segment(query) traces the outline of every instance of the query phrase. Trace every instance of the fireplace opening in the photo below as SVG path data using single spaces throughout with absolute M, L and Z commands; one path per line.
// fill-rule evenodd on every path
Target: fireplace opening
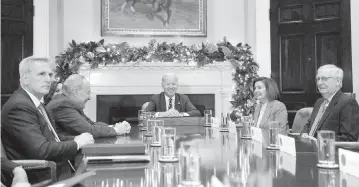
M 109 124 L 114 124 L 118 122 L 126 120 L 130 123 L 137 123 L 138 110 L 140 110 L 142 106 L 145 102 L 148 102 L 152 94 L 140 94 L 138 95 L 97 95 L 97 120 Z M 200 111 L 203 117 L 204 110 L 212 110 L 215 116 L 215 94 L 186 94 L 189 98 L 193 105 Z

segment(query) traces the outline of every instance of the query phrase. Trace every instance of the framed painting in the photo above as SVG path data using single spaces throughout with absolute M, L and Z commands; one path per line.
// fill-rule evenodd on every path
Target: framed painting
M 102 0 L 101 8 L 102 20 L 102 36 L 194 36 L 196 37 L 207 36 L 207 0 Z

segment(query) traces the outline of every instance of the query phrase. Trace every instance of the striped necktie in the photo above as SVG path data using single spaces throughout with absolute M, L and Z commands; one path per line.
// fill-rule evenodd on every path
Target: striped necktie
M 61 141 L 56 132 L 51 124 L 51 123 L 48 117 L 45 109 L 42 103 L 41 103 L 38 108 L 41 112 L 46 121 L 46 123 L 48 127 L 53 135 L 56 141 L 57 142 L 61 142 Z M 69 164 L 71 169 L 75 172 L 76 171 L 74 167 L 69 160 L 67 160 Z
M 172 98 L 169 98 L 169 101 L 168 110 L 172 109 L 173 105 L 172 107 Z
M 329 101 L 325 99 L 322 103 L 320 108 L 316 116 L 309 133 L 310 136 L 314 136 L 315 132 L 319 129 L 317 129 L 320 121 L 321 120 L 324 113 L 326 109 L 329 102 Z

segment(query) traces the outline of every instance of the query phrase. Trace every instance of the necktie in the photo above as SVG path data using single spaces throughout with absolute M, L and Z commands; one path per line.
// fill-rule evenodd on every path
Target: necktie
M 168 109 L 169 111 L 172 107 L 172 98 L 169 98 L 169 102 Z
M 328 100 L 324 100 L 316 116 L 310 131 L 309 134 L 310 136 L 314 136 L 315 132 L 317 131 L 318 125 L 326 109 L 327 105 L 329 101 Z
M 40 104 L 38 108 L 41 112 L 46 121 L 46 123 L 48 127 L 53 135 L 56 141 L 57 142 L 61 142 L 61 141 L 56 132 L 51 124 L 51 123 L 48 117 L 45 109 L 43 105 L 44 104 Z M 68 162 L 70 166 L 70 168 L 74 171 L 76 171 L 74 167 L 68 159 Z

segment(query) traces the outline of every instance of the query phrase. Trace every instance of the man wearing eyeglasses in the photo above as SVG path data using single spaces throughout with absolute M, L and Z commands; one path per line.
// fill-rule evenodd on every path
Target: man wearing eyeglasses
M 308 124 L 305 125 L 302 133 L 302 137 L 311 138 L 316 138 L 318 130 L 331 130 L 336 132 L 336 141 L 357 141 L 358 137 L 358 127 L 356 119 L 356 116 L 359 111 L 358 103 L 354 98 L 349 96 L 345 94 L 340 90 L 342 86 L 343 76 L 343 70 L 336 66 L 331 64 L 327 64 L 322 66 L 318 69 L 316 78 L 316 82 L 318 89 L 322 96 L 322 98 L 319 98 L 316 102 Z
M 86 78 L 79 74 L 75 74 L 68 77 L 65 81 L 62 88 L 62 94 L 57 95 L 48 103 L 47 107 L 52 114 L 54 118 L 57 125 L 57 130 L 59 134 L 76 136 L 76 135 L 87 132 L 91 134 L 94 138 L 105 137 L 128 134 L 130 132 L 131 128 L 130 124 L 124 120 L 124 122 L 115 124 L 113 128 L 103 122 L 94 122 L 85 115 L 83 111 L 87 102 L 91 98 L 91 94 L 90 85 Z

